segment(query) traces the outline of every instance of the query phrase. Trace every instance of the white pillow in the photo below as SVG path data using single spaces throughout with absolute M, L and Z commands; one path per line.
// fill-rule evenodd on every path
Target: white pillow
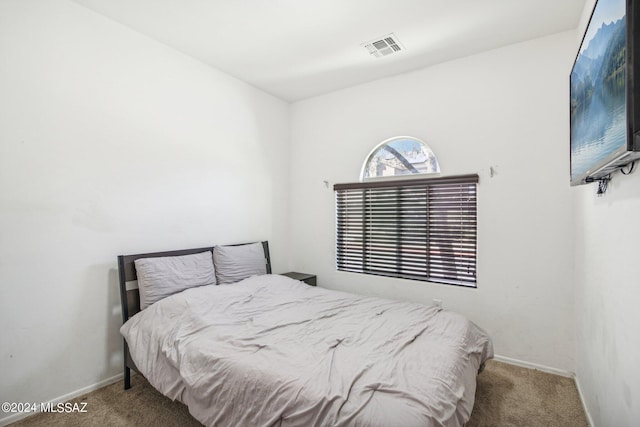
M 265 253 L 261 242 L 235 246 L 214 246 L 213 257 L 218 284 L 225 284 L 234 283 L 252 276 L 266 274 L 266 264 Z
M 142 309 L 168 296 L 192 287 L 216 284 L 215 271 L 211 251 L 196 254 L 179 256 L 135 259 L 135 264 L 138 280 L 138 286 L 140 294 L 140 305 Z

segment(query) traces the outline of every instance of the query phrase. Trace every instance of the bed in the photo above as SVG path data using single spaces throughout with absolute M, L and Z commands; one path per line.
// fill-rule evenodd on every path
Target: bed
M 160 298 L 140 311 L 140 292 L 127 285 L 138 278 L 136 260 L 152 259 L 209 253 L 216 248 L 207 248 L 123 256 L 118 257 L 123 309 L 123 324 L 121 332 L 125 339 L 125 388 L 130 388 L 130 369 L 139 372 L 159 391 L 170 398 L 185 403 L 194 417 L 207 426 L 461 426 L 468 421 L 473 407 L 477 374 L 493 353 L 491 339 L 477 326 L 459 314 L 421 304 L 361 296 L 314 287 L 284 276 L 272 274 L 267 242 L 262 242 L 264 274 L 252 274 L 231 283 L 197 286 Z

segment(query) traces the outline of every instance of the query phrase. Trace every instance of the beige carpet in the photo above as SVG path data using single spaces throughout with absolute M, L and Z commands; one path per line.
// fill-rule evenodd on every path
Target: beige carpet
M 476 393 L 476 401 L 468 427 L 521 427 L 525 426 L 536 427 L 587 427 L 588 425 L 576 386 L 572 379 L 494 361 L 489 361 L 485 370 L 479 375 Z
M 514 426 L 575 427 L 588 426 L 574 382 L 570 379 L 501 363 L 490 361 L 483 373 L 479 375 L 475 406 L 468 427 Z M 125 392 L 120 382 L 85 395 L 71 402 L 87 402 L 87 414 L 38 414 L 11 425 L 13 426 L 115 426 L 200 426 L 198 422 L 190 416 L 185 406 L 169 400 L 157 392 L 141 376 L 132 376 L 132 389 Z

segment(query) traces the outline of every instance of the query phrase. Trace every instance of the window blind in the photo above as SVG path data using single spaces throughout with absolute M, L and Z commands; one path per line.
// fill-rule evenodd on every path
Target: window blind
M 337 221 L 336 250 L 337 270 L 467 286 L 476 287 L 477 221 L 477 192 L 478 174 L 462 176 L 422 179 L 383 181 L 335 185 Z

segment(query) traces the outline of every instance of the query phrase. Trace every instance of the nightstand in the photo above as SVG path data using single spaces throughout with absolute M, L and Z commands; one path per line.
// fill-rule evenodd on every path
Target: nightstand
M 284 273 L 281 275 L 289 277 L 293 279 L 301 281 L 311 286 L 316 286 L 316 275 L 309 274 L 296 272 L 287 272 L 289 273 Z

